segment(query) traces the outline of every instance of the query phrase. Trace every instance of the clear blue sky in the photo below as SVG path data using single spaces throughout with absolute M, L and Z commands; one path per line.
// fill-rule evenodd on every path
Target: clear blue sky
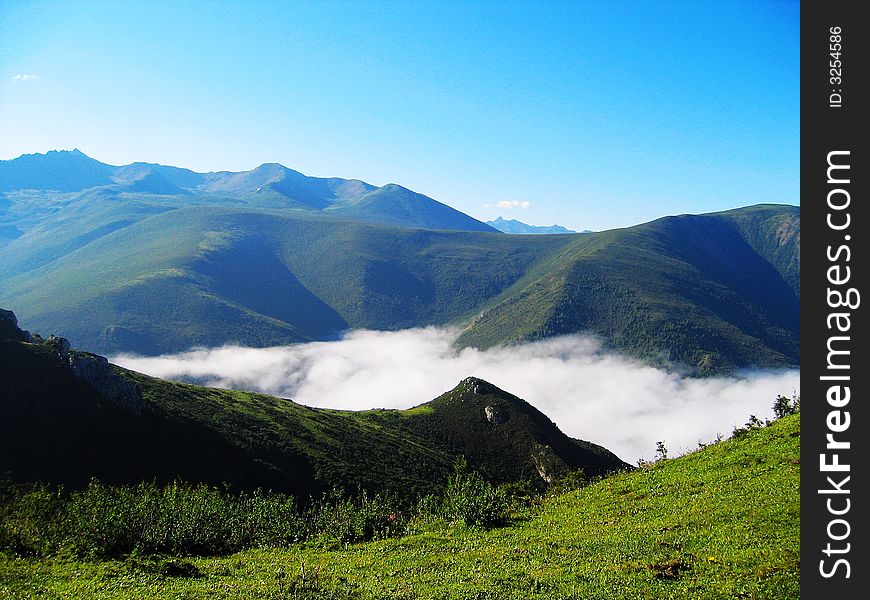
M 712 211 L 760 202 L 799 203 L 799 4 L 795 2 L 317 2 L 52 2 L 0 0 L 0 160 L 51 149 L 77 148 L 106 163 L 123 164 L 139 160 L 187 167 L 198 171 L 250 169 L 264 162 L 279 162 L 309 175 L 359 178 L 378 185 L 394 181 L 485 220 L 500 214 L 536 224 L 558 223 L 576 229 L 600 229 L 633 224 L 668 214 Z M 505 201 L 529 207 L 498 208 Z

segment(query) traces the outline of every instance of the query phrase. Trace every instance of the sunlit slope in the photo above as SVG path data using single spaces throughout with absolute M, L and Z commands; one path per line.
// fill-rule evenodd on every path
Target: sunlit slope
M 487 531 L 456 526 L 420 525 L 406 537 L 335 547 L 316 546 L 250 550 L 225 557 L 189 559 L 197 568 L 197 577 L 161 577 L 157 587 L 154 573 L 133 570 L 123 562 L 97 562 L 0 557 L 0 582 L 19 597 L 48 596 L 111 598 L 261 598 L 279 588 L 316 598 L 359 599 L 462 599 L 549 600 L 554 598 L 730 600 L 736 598 L 775 600 L 800 597 L 800 416 L 792 415 L 736 439 L 716 444 L 685 457 L 657 462 L 653 467 L 605 479 L 580 490 L 551 498 L 521 514 L 512 524 Z
M 678 362 L 704 373 L 726 371 L 736 367 L 797 365 L 799 358 L 799 213 L 796 207 L 762 205 L 715 214 L 669 217 L 635 227 L 576 237 L 576 241 L 535 266 L 526 276 L 489 303 L 467 327 L 461 339 L 462 343 L 485 346 L 506 341 L 538 338 L 581 331 L 594 332 L 619 349 L 654 362 Z
M 60 333 L 81 347 L 100 352 L 130 351 L 156 353 L 231 342 L 260 346 L 330 338 L 349 328 L 397 329 L 417 326 L 454 324 L 463 327 L 461 343 L 481 347 L 577 332 L 592 332 L 616 349 L 658 364 L 677 363 L 703 374 L 750 366 L 773 367 L 799 364 L 799 211 L 796 207 L 765 205 L 706 215 L 669 217 L 627 229 L 574 235 L 528 236 L 416 229 L 344 221 L 286 210 L 199 205 L 149 214 L 54 258 L 34 251 L 17 260 L 39 267 L 3 278 L 0 299 L 37 330 Z M 113 224 L 123 218 L 107 208 Z

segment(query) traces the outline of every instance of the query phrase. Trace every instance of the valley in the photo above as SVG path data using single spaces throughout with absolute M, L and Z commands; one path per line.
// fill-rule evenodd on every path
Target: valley
M 359 199 L 369 187 L 344 180 L 318 180 L 270 164 L 242 174 L 199 174 L 153 165 L 114 168 L 76 153 L 48 153 L 24 161 L 49 162 L 71 181 L 109 182 L 77 192 L 38 190 L 52 183 L 48 166 L 22 184 L 20 159 L 0 163 L 0 187 L 32 186 L 7 192 L 0 208 L 0 227 L 17 233 L 0 246 L 0 304 L 14 310 L 36 330 L 55 332 L 92 351 L 104 353 L 132 352 L 151 355 L 230 343 L 256 347 L 335 338 L 348 329 L 394 330 L 427 325 L 461 326 L 460 345 L 482 348 L 579 332 L 596 334 L 614 349 L 659 365 L 669 365 L 705 376 L 749 367 L 776 368 L 798 365 L 800 216 L 796 206 L 760 205 L 720 213 L 667 217 L 635 227 L 595 233 L 538 236 L 506 235 L 466 216 L 463 221 L 434 200 L 390 187 L 365 192 L 378 195 L 378 202 Z M 122 174 L 132 171 L 171 179 L 181 193 L 133 190 Z M 260 200 L 264 186 L 285 200 L 285 206 Z

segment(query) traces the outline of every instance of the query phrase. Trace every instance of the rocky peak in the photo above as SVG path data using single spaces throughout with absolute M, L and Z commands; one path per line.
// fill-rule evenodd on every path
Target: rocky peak
M 495 386 L 484 380 L 474 377 L 466 377 L 456 388 L 461 392 L 482 396 L 483 395 L 497 395 L 501 396 L 505 393 Z
M 18 326 L 18 321 L 14 312 L 8 310 L 0 309 L 0 341 L 6 340 L 32 342 L 32 337 L 27 331 L 21 330 Z

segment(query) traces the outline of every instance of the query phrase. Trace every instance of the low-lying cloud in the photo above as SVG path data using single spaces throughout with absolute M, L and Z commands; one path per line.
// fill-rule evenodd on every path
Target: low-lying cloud
M 208 386 L 255 391 L 292 399 L 309 406 L 356 410 L 374 408 L 406 408 L 431 400 L 469 376 L 478 376 L 530 402 L 553 420 L 568 435 L 602 444 L 629 462 L 652 457 L 658 440 L 664 441 L 672 454 L 696 447 L 699 441 L 710 441 L 720 434 L 728 436 L 734 426 L 744 424 L 751 413 L 761 418 L 771 417 L 771 407 L 777 395 L 799 392 L 799 370 L 743 372 L 729 377 L 694 379 L 651 367 L 620 355 L 603 351 L 596 339 L 577 335 L 487 350 L 455 348 L 456 330 L 431 327 L 391 332 L 361 330 L 350 332 L 342 340 L 265 348 L 227 346 L 156 357 L 114 356 L 111 361 L 135 370 L 163 378 L 200 383 Z

